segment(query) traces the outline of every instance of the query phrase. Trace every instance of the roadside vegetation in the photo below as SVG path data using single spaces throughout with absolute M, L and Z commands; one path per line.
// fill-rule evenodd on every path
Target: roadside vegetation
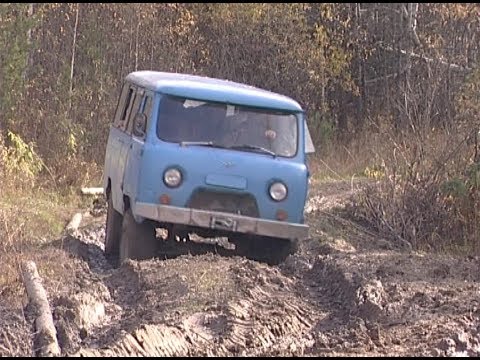
M 198 74 L 248 83 L 293 97 L 304 107 L 317 152 L 310 160 L 314 181 L 369 177 L 371 185 L 354 200 L 350 212 L 359 221 L 393 241 L 408 242 L 413 249 L 470 252 L 478 249 L 478 207 L 480 172 L 479 131 L 480 100 L 479 37 L 480 6 L 476 4 L 371 3 L 313 4 L 88 4 L 79 3 L 16 4 L 0 4 L 0 79 L 1 199 L 2 233 L 4 254 L 18 248 L 17 242 L 38 242 L 58 236 L 68 218 L 84 201 L 76 194 L 81 186 L 98 186 L 101 182 L 105 144 L 122 79 L 131 71 L 147 69 Z

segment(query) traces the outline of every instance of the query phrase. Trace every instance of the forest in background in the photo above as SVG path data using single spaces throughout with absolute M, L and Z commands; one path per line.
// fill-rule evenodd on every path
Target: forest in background
M 93 4 L 77 3 L 11 4 L 0 4 L 0 139 L 2 183 L 18 189 L 34 186 L 77 186 L 99 182 L 108 132 L 122 81 L 129 72 L 144 69 L 196 74 L 242 82 L 293 97 L 304 107 L 317 152 L 312 165 L 318 172 L 338 177 L 360 175 L 376 180 L 376 184 L 356 199 L 351 210 L 353 216 L 394 240 L 405 242 L 416 248 L 461 247 L 469 251 L 477 246 L 480 185 L 479 123 L 480 107 L 480 4 L 431 3 L 211 4 Z

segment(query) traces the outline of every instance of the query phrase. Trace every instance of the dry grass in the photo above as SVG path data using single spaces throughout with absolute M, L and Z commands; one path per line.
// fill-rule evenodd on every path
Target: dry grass
M 420 133 L 412 133 L 401 136 L 387 136 L 391 144 L 390 149 L 384 148 L 382 155 L 382 166 L 379 170 L 378 184 L 369 187 L 357 197 L 351 212 L 355 217 L 390 239 L 409 244 L 415 249 L 470 253 L 478 247 L 478 223 L 479 169 L 473 158 L 475 148 L 471 138 L 472 131 L 460 131 L 448 133 L 444 131 L 424 131 Z
M 23 290 L 19 276 L 19 263 L 25 259 L 30 259 L 36 261 L 41 275 L 53 281 L 60 278 L 65 269 L 66 256 L 47 245 L 60 237 L 65 226 L 75 212 L 80 208 L 85 208 L 87 200 L 83 199 L 72 190 L 66 191 L 61 195 L 51 190 L 37 188 L 33 189 L 28 189 L 24 187 L 15 188 L 11 182 L 5 181 L 0 194 L 0 234 L 2 241 L 0 245 L 0 298 L 7 299 L 11 303 L 19 303 L 22 299 Z
M 369 166 L 375 162 L 375 154 L 367 149 L 360 150 L 358 143 L 356 144 L 332 146 L 328 149 L 323 150 L 321 149 L 316 153 L 309 156 L 308 161 L 309 168 L 312 175 L 312 181 L 316 182 L 320 182 L 340 180 L 347 180 L 364 176 L 364 170 Z
M 333 140 L 326 144 L 318 144 L 315 154 L 309 156 L 309 165 L 314 181 L 350 180 L 354 178 L 364 177 L 368 175 L 368 169 L 376 169 L 384 166 L 384 154 L 390 151 L 392 147 L 392 143 L 385 134 L 385 130 L 376 128 L 367 130 L 358 134 L 347 142 L 337 140 Z
M 461 253 L 470 253 L 480 250 L 480 229 L 478 225 L 480 192 L 480 152 L 474 138 L 474 128 L 455 129 L 451 131 L 419 129 L 410 132 L 400 133 L 388 128 L 374 127 L 360 134 L 346 145 L 333 142 L 322 148 L 321 144 L 309 161 L 313 184 L 336 180 L 352 180 L 364 177 L 370 178 L 369 185 L 357 195 L 348 211 L 356 219 L 384 237 L 416 249 L 430 251 L 434 250 Z M 473 159 L 477 150 L 477 164 Z
M 65 189 L 62 195 L 53 190 L 37 188 L 29 188 L 27 184 L 17 179 L 3 179 L 0 194 L 0 266 L 0 329 L 4 330 L 0 335 L 0 356 L 17 356 L 29 354 L 32 349 L 31 338 L 25 335 L 31 332 L 31 324 L 25 318 L 23 311 L 26 299 L 20 273 L 20 264 L 25 260 L 33 260 L 36 264 L 50 296 L 54 296 L 66 290 L 65 286 L 72 283 L 76 275 L 74 259 L 69 258 L 66 252 L 48 245 L 60 237 L 65 225 L 78 208 L 87 206 L 84 200 L 71 189 Z
M 54 294 L 62 291 L 62 285 L 70 283 L 72 274 L 71 261 L 65 252 L 52 248 L 43 248 L 42 244 L 59 236 L 64 223 L 73 205 L 64 204 L 54 201 L 48 196 L 35 191 L 28 195 L 23 192 L 18 191 L 16 196 L 11 192 L 6 192 L 3 188 L 0 206 L 0 234 L 2 241 L 0 245 L 0 330 L 0 356 L 24 356 L 31 353 L 32 349 L 31 339 L 28 335 L 31 331 L 31 324 L 25 317 L 23 309 L 26 302 L 26 297 L 20 274 L 20 264 L 26 259 L 35 261 L 46 286 Z

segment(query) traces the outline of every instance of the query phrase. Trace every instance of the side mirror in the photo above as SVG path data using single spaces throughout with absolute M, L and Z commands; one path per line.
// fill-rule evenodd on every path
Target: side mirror
M 140 137 L 144 137 L 146 132 L 147 119 L 146 115 L 142 113 L 138 113 L 134 118 L 133 129 L 133 134 L 136 136 Z

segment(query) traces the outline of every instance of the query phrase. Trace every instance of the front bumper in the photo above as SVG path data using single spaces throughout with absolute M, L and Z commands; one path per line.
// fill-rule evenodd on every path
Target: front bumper
M 134 208 L 136 215 L 149 219 L 161 222 L 181 224 L 186 225 L 211 229 L 236 232 L 289 239 L 301 239 L 308 237 L 308 226 L 303 224 L 291 223 L 263 219 L 250 217 L 229 213 L 178 207 L 166 205 L 159 205 L 147 203 L 136 203 Z

